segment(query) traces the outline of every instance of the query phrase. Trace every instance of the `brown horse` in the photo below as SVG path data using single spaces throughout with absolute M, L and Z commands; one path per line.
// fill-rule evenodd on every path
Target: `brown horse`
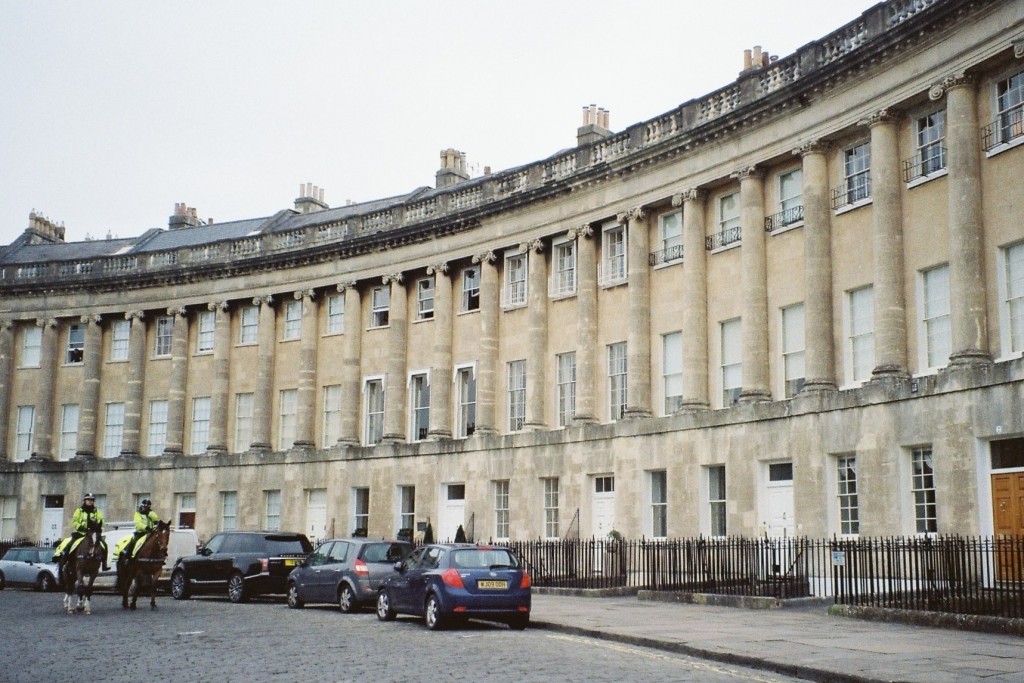
M 90 602 L 93 590 L 93 585 L 101 566 L 103 549 L 100 543 L 100 535 L 98 530 L 92 529 L 87 532 L 75 549 L 67 553 L 63 568 L 62 575 L 65 591 L 64 608 L 67 613 L 83 612 L 91 615 Z M 77 591 L 78 601 L 76 605 L 72 605 L 72 594 Z
M 159 520 L 154 531 L 146 538 L 138 552 L 128 560 L 124 568 L 125 576 L 121 577 L 121 566 L 119 562 L 117 583 L 122 596 L 122 608 L 135 610 L 138 594 L 145 588 L 149 588 L 151 609 L 156 609 L 156 597 L 157 582 L 167 557 L 170 534 L 169 523 Z

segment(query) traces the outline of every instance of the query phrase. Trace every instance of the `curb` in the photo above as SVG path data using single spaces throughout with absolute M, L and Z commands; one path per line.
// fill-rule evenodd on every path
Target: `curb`
M 716 651 L 687 645 L 683 643 L 615 633 L 531 619 L 530 626 L 535 628 L 582 636 L 665 651 L 701 659 L 742 666 L 749 668 L 825 683 L 891 683 L 890 679 L 880 679 L 848 674 L 801 665 L 778 662 L 763 658 L 726 652 Z
M 947 629 L 1024 637 L 1024 619 L 935 612 L 920 612 L 878 607 L 843 605 L 833 605 L 828 608 L 828 614 L 832 616 L 852 618 L 863 620 Z

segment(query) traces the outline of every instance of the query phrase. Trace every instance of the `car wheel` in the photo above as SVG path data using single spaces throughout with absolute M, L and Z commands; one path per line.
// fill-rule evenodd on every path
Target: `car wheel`
M 37 583 L 37 587 L 39 591 L 48 592 L 55 590 L 56 586 L 56 582 L 53 576 L 48 573 L 44 572 L 40 574 Z
M 441 605 L 437 596 L 432 594 L 427 599 L 425 610 L 425 622 L 428 629 L 433 630 L 441 630 L 444 626 L 444 618 L 441 612 Z
M 350 585 L 346 583 L 343 583 L 338 594 L 338 604 L 341 612 L 347 614 L 352 613 L 356 607 L 356 597 Z
M 171 594 L 174 599 L 179 600 L 187 600 L 190 594 L 188 588 L 186 578 L 183 571 L 180 570 L 173 573 L 171 579 Z
M 295 609 L 302 608 L 304 605 L 304 601 L 299 597 L 297 585 L 293 582 L 289 582 L 287 590 L 287 603 L 289 607 Z
M 396 619 L 397 614 L 393 608 L 388 594 L 385 590 L 381 590 L 378 595 L 376 612 L 379 620 L 384 621 L 392 621 Z
M 228 586 L 228 595 L 230 602 L 237 603 L 245 602 L 248 598 L 244 579 L 241 573 L 236 572 L 229 577 Z
M 2 572 L 0 572 L 0 590 L 3 590 L 5 587 L 5 578 Z
M 529 615 L 525 615 L 512 618 L 508 623 L 509 627 L 513 630 L 522 630 L 526 629 L 529 623 Z

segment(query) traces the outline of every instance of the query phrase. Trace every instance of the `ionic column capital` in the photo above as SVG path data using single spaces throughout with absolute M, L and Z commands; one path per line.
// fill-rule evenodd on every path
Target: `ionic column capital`
M 472 262 L 482 264 L 487 263 L 492 264 L 496 262 L 497 258 L 492 249 L 481 254 L 473 255 Z
M 1012 40 L 1011 43 L 1013 47 L 1014 53 L 1015 58 L 1024 58 L 1024 36 L 1020 37 Z
M 356 289 L 357 283 L 355 280 L 352 281 L 337 283 L 336 288 L 339 293 L 344 293 L 348 289 Z
M 8 319 L 0 320 L 0 331 L 8 331 L 14 328 L 14 324 L 13 320 Z
M 185 317 L 187 314 L 187 307 L 183 306 L 179 307 L 168 307 L 166 311 L 167 315 L 177 317 Z
M 741 181 L 747 179 L 759 179 L 763 178 L 765 174 L 763 169 L 756 165 L 751 165 L 737 170 L 730 175 L 731 178 L 740 180 Z
M 679 195 L 683 203 L 702 201 L 706 199 L 708 194 L 706 190 L 699 188 L 690 188 L 688 189 L 684 189 Z
M 622 223 L 638 221 L 642 221 L 646 218 L 647 213 L 644 207 L 639 206 L 617 214 L 616 218 L 619 223 Z
M 311 288 L 302 290 L 298 290 L 293 293 L 294 300 L 302 300 L 305 296 L 305 298 L 314 299 L 316 295 L 315 289 Z
M 831 143 L 818 139 L 806 141 L 792 151 L 792 155 L 803 157 L 811 155 L 815 155 L 826 154 L 832 147 Z
M 274 299 L 272 295 L 267 295 L 260 297 L 254 297 L 252 300 L 252 305 L 257 306 L 265 305 L 269 307 L 274 305 Z
M 387 274 L 382 277 L 382 284 L 387 285 L 393 283 L 401 285 L 403 283 L 404 277 L 403 273 L 397 272 L 398 273 Z
M 124 315 L 125 319 L 131 321 L 136 320 L 140 320 L 140 321 L 145 319 L 145 312 L 140 310 L 135 311 L 127 311 Z
M 84 324 L 92 324 L 99 325 L 102 321 L 102 316 L 98 314 L 85 314 L 80 317 L 79 321 Z
M 540 253 L 544 250 L 544 242 L 540 239 L 537 239 L 522 243 L 518 247 L 518 253 L 526 253 L 533 251 Z
M 57 326 L 57 320 L 54 318 L 38 318 L 35 323 L 37 327 L 44 328 L 50 327 L 52 328 Z
M 440 262 L 440 263 L 427 266 L 426 271 L 427 275 L 447 275 L 449 268 L 448 262 Z
M 566 236 L 571 239 L 588 238 L 593 236 L 593 227 L 589 224 L 585 224 L 581 226 L 573 228 L 571 228 L 567 231 Z
M 884 124 L 896 124 L 902 119 L 902 113 L 898 110 L 890 108 L 885 108 L 870 114 L 859 122 L 859 125 L 871 127 Z
M 973 75 L 963 73 L 948 76 L 940 82 L 934 85 L 929 89 L 928 94 L 930 100 L 935 101 L 939 100 L 950 90 L 959 87 L 974 87 L 979 80 Z
M 207 310 L 216 312 L 217 311 L 227 311 L 229 307 L 228 302 L 224 301 L 222 302 L 211 302 L 207 304 Z

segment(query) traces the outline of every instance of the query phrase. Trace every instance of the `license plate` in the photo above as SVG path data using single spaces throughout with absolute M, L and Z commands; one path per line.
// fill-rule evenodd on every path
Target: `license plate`
M 288 567 L 292 567 L 297 566 L 298 562 L 298 560 L 294 559 L 287 559 L 285 560 L 284 561 L 284 566 Z
M 504 580 L 478 580 L 477 585 L 479 589 L 504 590 L 508 588 L 508 581 Z

